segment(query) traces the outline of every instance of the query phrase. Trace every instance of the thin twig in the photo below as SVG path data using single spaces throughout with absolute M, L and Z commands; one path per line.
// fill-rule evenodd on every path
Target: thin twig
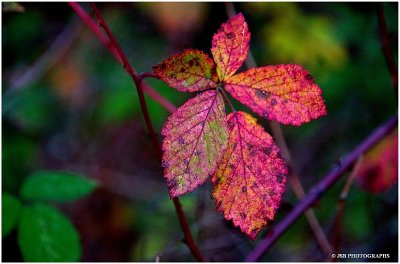
M 31 83 L 33 83 L 41 77 L 59 61 L 67 52 L 79 34 L 82 26 L 76 18 L 70 21 L 52 43 L 43 55 L 39 57 L 31 67 L 20 76 L 11 78 L 10 87 L 8 91 L 13 91 L 18 90 L 25 87 Z
M 156 134 L 153 128 L 147 107 L 143 91 L 143 84 L 142 80 L 131 65 L 101 14 L 97 7 L 94 3 L 89 3 L 98 20 L 98 25 L 103 28 L 113 48 L 109 48 L 110 52 L 122 63 L 126 72 L 130 75 L 134 82 L 138 92 L 139 100 L 146 125 L 159 160 L 161 160 L 162 154 L 159 142 Z M 188 225 L 179 200 L 178 198 L 174 198 L 173 201 L 183 233 L 184 233 L 185 241 L 194 257 L 199 261 L 204 261 L 204 258 L 194 242 Z M 95 33 L 100 39 L 104 39 L 99 35 L 105 36 L 102 33 L 92 28 L 94 22 L 93 22 L 88 14 L 76 3 L 69 3 L 73 8 Z M 113 50 L 115 50 L 117 54 L 114 54 Z M 109 47 L 108 43 L 106 46 Z
M 159 77 L 155 74 L 151 72 L 144 72 L 140 74 L 139 73 L 139 77 L 142 79 L 147 78 L 154 78 L 158 79 Z
M 338 254 L 339 252 L 341 232 L 341 225 L 344 214 L 345 203 L 347 198 L 354 179 L 356 176 L 361 165 L 363 159 L 363 155 L 358 158 L 358 159 L 352 171 L 348 177 L 341 193 L 339 197 L 337 207 L 337 211 L 334 222 L 334 226 L 333 243 L 332 241 L 333 247 L 333 253 Z M 331 257 L 331 261 L 337 261 L 337 258 L 335 258 Z
M 297 219 L 323 195 L 325 194 L 328 189 L 332 187 L 335 182 L 339 180 L 341 176 L 345 174 L 359 158 L 361 156 L 374 146 L 395 128 L 398 122 L 397 114 L 392 117 L 382 125 L 380 126 L 346 156 L 341 161 L 338 165 L 322 178 L 322 179 L 316 186 L 312 188 L 306 196 L 300 201 L 298 203 L 290 213 L 275 226 L 272 233 L 264 239 L 260 241 L 255 249 L 247 256 L 246 261 L 253 262 L 258 261 L 262 256 L 289 228 Z
M 273 136 L 274 136 L 275 140 L 280 148 L 282 156 L 285 159 L 289 169 L 288 179 L 291 186 L 298 200 L 304 197 L 305 193 L 304 189 L 295 171 L 287 144 L 280 126 L 277 122 L 273 121 L 269 121 Z M 318 243 L 326 256 L 331 256 L 332 248 L 327 238 L 312 209 L 308 209 L 305 213 L 306 218 L 311 229 Z M 252 54 L 251 50 L 249 50 L 247 58 L 245 63 L 248 69 L 257 67 L 256 63 Z M 234 16 L 236 13 L 233 3 L 226 3 L 226 8 L 228 16 Z
M 398 72 L 389 44 L 389 37 L 386 24 L 384 10 L 384 4 L 383 2 L 381 3 L 376 3 L 376 10 L 378 19 L 379 27 L 379 31 L 382 50 L 384 55 L 385 59 L 390 75 L 391 75 L 392 85 L 397 95 L 398 93 Z
M 85 10 L 78 4 L 74 2 L 69 2 L 70 7 L 74 10 L 77 15 L 84 21 L 89 28 L 106 47 L 109 51 L 119 63 L 123 65 L 123 62 L 120 56 L 114 47 L 111 42 L 103 33 L 95 22 L 91 18 Z M 152 98 L 159 103 L 167 110 L 171 113 L 177 109 L 172 103 L 167 100 L 151 87 L 147 83 L 143 82 L 142 86 L 144 91 Z

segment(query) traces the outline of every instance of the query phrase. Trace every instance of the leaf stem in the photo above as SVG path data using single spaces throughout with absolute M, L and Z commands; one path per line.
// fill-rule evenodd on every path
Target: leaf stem
M 139 78 L 141 79 L 148 78 L 152 78 L 159 79 L 159 77 L 155 74 L 151 72 L 144 72 L 140 74 L 139 73 Z
M 304 212 L 306 210 L 312 206 L 328 189 L 332 187 L 334 183 L 338 181 L 345 172 L 350 169 L 359 158 L 392 131 L 396 126 L 398 122 L 397 114 L 380 126 L 346 156 L 342 159 L 339 165 L 332 169 L 329 173 L 325 175 L 319 183 L 313 187 L 305 197 L 300 201 L 298 203 L 290 213 L 276 225 L 271 235 L 260 241 L 255 249 L 247 256 L 246 261 L 251 262 L 257 262 L 262 256 L 289 228 Z
M 109 40 L 109 42 L 97 27 L 94 27 L 95 23 L 91 19 L 89 15 L 76 3 L 69 3 L 74 10 L 99 38 L 108 48 L 111 53 L 116 57 L 118 61 L 122 63 L 126 72 L 131 76 L 136 86 L 143 115 L 145 120 L 146 126 L 159 159 L 161 162 L 162 154 L 158 139 L 151 122 L 146 103 L 143 90 L 143 78 L 141 78 L 130 64 L 128 60 L 102 16 L 96 5 L 93 3 L 89 3 L 94 13 L 98 20 L 98 25 L 103 28 Z M 184 233 L 185 241 L 194 257 L 199 261 L 204 261 L 204 258 L 194 242 L 190 229 L 178 198 L 174 198 L 173 201 L 183 233 Z
M 221 91 L 221 93 L 227 102 L 229 106 L 230 107 L 232 112 L 236 112 L 236 111 L 234 107 L 226 93 L 224 88 L 218 87 L 217 86 L 217 91 Z
M 398 72 L 397 67 L 394 61 L 393 57 L 389 44 L 389 37 L 387 29 L 384 11 L 384 4 L 383 2 L 381 3 L 376 3 L 376 10 L 378 19 L 379 27 L 379 32 L 380 36 L 381 46 L 385 59 L 391 77 L 393 89 L 394 89 L 397 96 L 398 92 Z

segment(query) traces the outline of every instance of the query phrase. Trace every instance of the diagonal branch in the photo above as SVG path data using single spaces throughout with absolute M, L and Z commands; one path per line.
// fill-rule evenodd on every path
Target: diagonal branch
M 98 25 L 103 28 L 106 34 L 107 39 L 97 27 L 88 14 L 76 3 L 68 3 L 74 10 L 105 45 L 118 61 L 123 64 L 125 70 L 132 78 L 135 84 L 139 96 L 139 100 L 147 128 L 158 157 L 161 162 L 162 155 L 161 148 L 151 122 L 146 103 L 143 90 L 144 83 L 143 82 L 143 77 L 136 72 L 129 62 L 127 58 L 102 16 L 100 11 L 94 3 L 90 3 L 91 8 L 93 9 L 94 13 L 98 20 Z M 185 241 L 194 257 L 199 261 L 204 261 L 204 258 L 194 242 L 190 229 L 178 198 L 174 198 L 173 201 L 184 236 Z
M 324 194 L 336 182 L 356 163 L 359 158 L 381 140 L 395 128 L 398 122 L 398 118 L 396 114 L 378 128 L 356 147 L 346 156 L 342 159 L 338 166 L 333 169 L 314 187 L 311 190 L 294 208 L 286 217 L 275 226 L 272 233 L 264 239 L 260 241 L 256 248 L 247 256 L 246 261 L 250 262 L 254 262 L 260 259 L 265 252 L 285 233 L 294 222 Z

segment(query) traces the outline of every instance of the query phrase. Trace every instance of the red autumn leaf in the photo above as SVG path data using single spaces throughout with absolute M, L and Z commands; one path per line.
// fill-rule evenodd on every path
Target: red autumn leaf
M 219 94 L 220 90 L 226 90 L 235 98 L 263 117 L 276 120 L 286 124 L 299 125 L 326 114 L 326 109 L 320 88 L 315 84 L 311 75 L 300 66 L 292 64 L 256 68 L 234 75 L 246 59 L 249 50 L 250 34 L 242 13 L 227 20 L 213 37 L 211 50 L 215 62 L 204 53 L 196 50 L 188 50 L 173 56 L 153 68 L 156 75 L 179 91 L 192 92 L 212 89 L 190 100 L 176 111 L 167 121 L 162 132 L 165 137 L 163 143 L 163 160 L 164 174 L 172 197 L 176 197 L 194 189 L 212 175 L 215 183 L 213 194 L 218 210 L 224 212 L 225 218 L 230 220 L 253 239 L 266 224 L 268 220 L 272 220 L 279 205 L 286 181 L 287 168 L 284 161 L 279 154 L 279 150 L 268 133 L 263 130 L 249 114 L 234 111 L 226 120 L 223 98 Z M 229 125 L 229 136 L 227 131 Z
M 240 13 L 233 17 L 221 26 L 217 33 L 213 35 L 211 52 L 217 65 L 217 71 L 220 81 L 223 81 L 233 75 L 246 59 L 248 54 L 250 38 L 250 34 L 248 30 L 248 26 L 244 19 L 243 15 Z
M 398 178 L 398 129 L 389 135 L 371 150 L 367 154 L 363 159 L 359 169 L 358 168 L 356 179 L 357 183 L 364 189 L 373 193 L 379 193 L 387 190 L 397 182 Z
M 268 220 L 272 220 L 279 205 L 281 200 L 281 196 L 285 188 L 287 169 L 284 160 L 280 157 L 278 148 L 273 141 L 272 137 L 258 124 L 255 118 L 248 114 L 243 112 L 235 112 L 227 115 L 227 120 L 229 131 L 228 146 L 223 157 L 216 173 L 211 179 L 216 183 L 212 194 L 216 201 L 217 209 L 223 212 L 226 219 L 232 220 L 235 226 L 239 226 L 241 230 L 254 239 L 259 231 L 266 225 Z
M 176 54 L 153 67 L 153 69 L 156 75 L 170 86 L 175 88 L 180 91 L 185 92 L 191 92 L 200 91 L 216 87 L 216 83 L 215 66 L 213 60 L 208 55 L 201 51 L 192 49 L 188 49 L 180 53 Z
M 227 142 L 227 126 L 225 120 L 225 107 L 222 96 L 215 90 L 211 90 L 203 93 L 189 100 L 169 117 L 162 130 L 162 135 L 165 137 L 163 143 L 163 155 L 162 164 L 164 168 L 164 177 L 166 178 L 171 197 L 175 197 L 193 190 L 215 172 L 217 165 L 221 158 Z
M 288 65 L 269 66 L 254 68 L 231 77 L 225 81 L 225 89 L 235 98 L 247 106 L 259 115 L 269 119 L 276 120 L 284 124 L 299 125 L 326 114 L 326 109 L 324 101 L 321 95 L 322 91 L 314 82 L 311 75 L 299 65 L 287 64 Z

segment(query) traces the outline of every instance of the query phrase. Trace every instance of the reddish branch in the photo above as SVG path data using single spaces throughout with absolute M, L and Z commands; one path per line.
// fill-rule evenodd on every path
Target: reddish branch
M 389 38 L 385 19 L 383 3 L 377 3 L 377 12 L 379 27 L 379 31 L 382 49 L 385 59 L 387 65 L 390 73 L 393 87 L 396 93 L 398 93 L 398 74 L 397 67 L 394 61 L 393 57 L 389 44 Z
M 125 70 L 132 78 L 136 86 L 143 115 L 145 120 L 146 126 L 159 159 L 161 160 L 162 154 L 159 142 L 156 134 L 153 128 L 147 107 L 144 95 L 143 86 L 144 85 L 143 80 L 144 77 L 150 77 L 149 74 L 140 75 L 134 70 L 108 26 L 104 20 L 100 12 L 94 3 L 89 3 L 98 20 L 98 26 L 94 23 L 90 16 L 76 3 L 68 3 L 74 10 L 106 46 L 118 61 L 123 64 Z M 204 261 L 204 258 L 195 243 L 191 234 L 190 229 L 178 198 L 174 198 L 173 201 L 184 236 L 185 241 L 194 257 L 199 261 Z M 107 35 L 108 40 L 103 34 L 98 27 L 102 27 Z
M 110 40 L 104 35 L 98 26 L 91 18 L 83 8 L 78 4 L 74 2 L 69 2 L 69 4 L 76 13 L 86 24 L 89 28 L 107 48 L 113 56 L 117 59 L 119 63 L 123 65 L 123 61 L 118 53 L 116 49 L 112 44 Z M 152 87 L 143 82 L 142 85 L 143 91 L 147 93 L 151 97 L 163 106 L 167 110 L 172 113 L 176 110 L 176 107 L 167 100 L 162 96 L 155 91 Z M 141 77 L 150 77 L 145 75 Z
M 385 123 L 376 129 L 372 134 L 345 157 L 341 160 L 339 164 L 331 171 L 314 187 L 311 190 L 295 207 L 283 220 L 279 222 L 267 236 L 266 238 L 260 241 L 255 249 L 247 256 L 246 261 L 251 262 L 258 261 L 262 256 L 289 228 L 292 224 L 326 192 L 346 171 L 350 169 L 355 162 L 366 152 L 370 149 L 394 129 L 398 122 L 398 118 L 396 114 L 394 117 L 392 117 Z

